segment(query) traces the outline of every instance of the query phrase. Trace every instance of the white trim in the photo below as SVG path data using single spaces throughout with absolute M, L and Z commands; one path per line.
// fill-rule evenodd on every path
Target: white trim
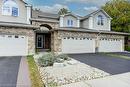
M 93 16 L 89 17 L 89 29 L 93 29 L 93 17 L 91 17 Z
M 80 19 L 77 19 L 77 27 L 80 27 Z
M 63 16 L 60 16 L 60 27 L 64 27 L 64 20 Z
M 30 20 L 31 18 L 31 7 L 29 6 L 25 7 L 27 8 L 27 24 L 31 24 Z

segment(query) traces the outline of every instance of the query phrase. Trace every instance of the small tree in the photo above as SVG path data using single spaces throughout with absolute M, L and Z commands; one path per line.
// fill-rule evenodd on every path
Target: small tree
M 60 15 L 64 15 L 70 12 L 67 10 L 69 9 L 64 8 L 60 9 L 61 10 L 57 13 Z

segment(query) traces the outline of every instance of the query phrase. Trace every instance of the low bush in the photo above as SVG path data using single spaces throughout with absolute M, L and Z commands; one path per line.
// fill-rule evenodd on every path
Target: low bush
M 55 60 L 55 56 L 54 53 L 48 53 L 43 56 L 39 58 L 38 59 L 38 63 L 40 66 L 44 66 L 44 67 L 48 66 L 52 66 Z
M 56 57 L 64 60 L 68 60 L 69 59 L 68 55 L 64 54 L 61 54 Z
M 38 64 L 41 66 L 45 67 L 49 66 L 53 66 L 54 62 L 61 63 L 62 63 L 66 60 L 70 60 L 69 59 L 68 55 L 62 54 L 56 56 L 54 53 L 48 53 L 42 56 L 43 57 L 38 58 Z

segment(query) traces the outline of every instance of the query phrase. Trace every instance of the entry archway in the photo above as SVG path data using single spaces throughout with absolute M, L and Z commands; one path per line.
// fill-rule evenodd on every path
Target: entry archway
M 38 49 L 40 51 L 50 50 L 51 48 L 51 35 L 50 31 L 52 28 L 50 25 L 46 24 L 42 24 L 41 26 L 40 24 L 40 28 L 36 33 L 36 49 Z

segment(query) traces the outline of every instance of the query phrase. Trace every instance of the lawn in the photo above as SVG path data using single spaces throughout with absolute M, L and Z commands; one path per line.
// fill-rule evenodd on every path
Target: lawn
M 32 87 L 44 87 L 42 80 L 40 76 L 40 74 L 38 70 L 38 68 L 34 60 L 33 56 L 27 56 L 28 63 L 29 65 L 29 69 L 31 81 L 32 83 L 31 82 Z
M 121 55 L 115 54 L 107 54 L 108 56 L 112 56 L 112 57 L 125 59 L 130 60 L 130 57 Z

